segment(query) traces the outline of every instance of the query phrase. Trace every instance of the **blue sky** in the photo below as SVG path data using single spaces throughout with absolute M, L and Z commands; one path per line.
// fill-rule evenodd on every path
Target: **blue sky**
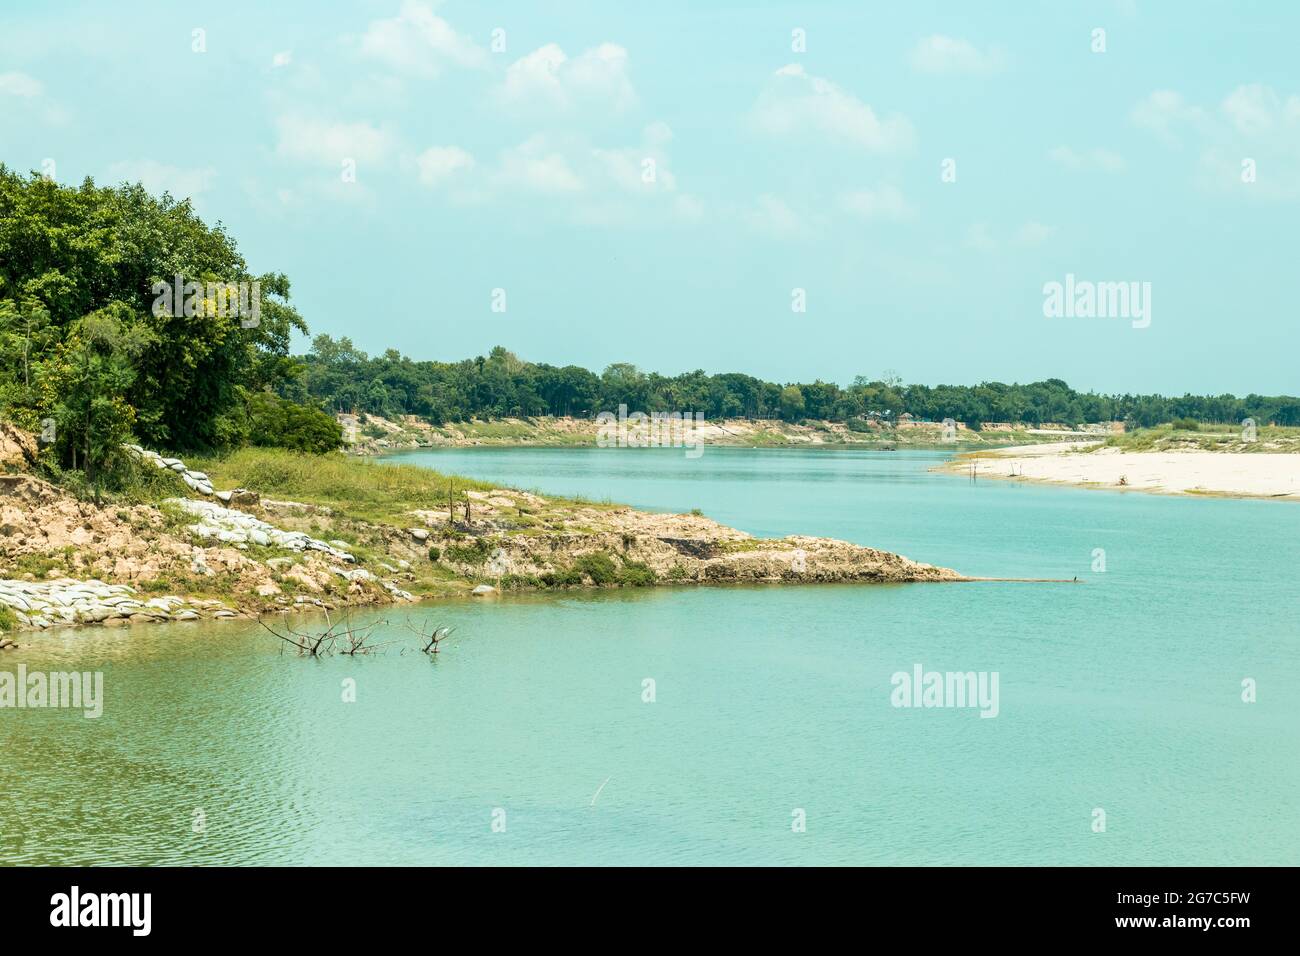
M 226 223 L 254 271 L 285 271 L 311 330 L 349 336 L 370 353 L 393 347 L 417 358 L 462 359 L 503 343 L 527 359 L 600 368 L 618 360 L 665 372 L 740 370 L 783 381 L 896 373 L 911 383 L 1062 378 L 1078 388 L 1112 391 L 1297 393 L 1296 231 L 1300 218 L 1300 70 L 1294 50 L 1300 12 L 1281 3 L 778 3 L 421 2 L 5 3 L 0 14 L 0 161 L 22 170 L 50 168 L 61 182 L 134 180 L 192 198 L 205 219 Z M 1151 321 L 1044 317 L 1044 285 L 1070 274 L 1087 281 L 1151 283 Z M 791 311 L 793 289 L 806 290 L 806 312 Z M 506 311 L 492 311 L 493 289 L 505 289 Z

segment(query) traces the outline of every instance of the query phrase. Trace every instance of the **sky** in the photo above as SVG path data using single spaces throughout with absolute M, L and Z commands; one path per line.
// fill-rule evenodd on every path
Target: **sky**
M 525 359 L 593 368 L 626 361 L 655 372 L 742 371 L 783 382 L 897 376 L 912 384 L 1063 379 L 1078 389 L 1112 392 L 1300 393 L 1296 231 L 1300 223 L 1300 6 L 1275 2 L 761 2 L 661 0 L 646 5 L 578 0 L 217 3 L 0 1 L 0 162 L 69 183 L 134 181 L 190 199 L 207 222 L 224 222 L 254 272 L 284 272 L 310 330 L 348 337 L 372 355 L 393 347 L 417 359 L 461 360 L 503 344 Z M 1049 313 L 1047 288 L 1123 282 L 1133 297 L 1102 315 Z

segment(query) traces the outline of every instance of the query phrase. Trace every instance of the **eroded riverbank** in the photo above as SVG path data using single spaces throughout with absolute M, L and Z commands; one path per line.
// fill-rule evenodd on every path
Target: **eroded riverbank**
M 177 494 L 150 503 L 94 505 L 32 474 L 0 475 L 0 602 L 9 630 L 100 624 L 119 625 L 385 604 L 512 590 L 556 590 L 729 583 L 954 582 L 968 579 L 957 571 L 833 538 L 796 534 L 773 538 L 755 536 L 699 514 L 652 513 L 618 505 L 551 496 L 445 475 L 415 466 L 361 461 L 340 455 L 313 457 L 247 449 L 228 459 L 202 464 L 213 491 L 180 481 L 197 472 L 162 469 L 152 479 Z

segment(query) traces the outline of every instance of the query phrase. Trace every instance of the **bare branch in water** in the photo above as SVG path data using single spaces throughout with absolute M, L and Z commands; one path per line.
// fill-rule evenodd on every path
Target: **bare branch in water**
M 338 621 L 334 621 L 326 611 L 326 629 L 315 633 L 305 633 L 286 624 L 286 633 L 277 630 L 259 619 L 263 628 L 286 643 L 294 646 L 300 655 L 319 658 L 336 654 L 351 656 L 368 654 L 393 642 L 375 645 L 368 642 L 374 629 L 387 621 L 376 621 L 360 627 L 353 627 L 348 613 Z
M 421 652 L 427 654 L 437 654 L 439 650 L 438 644 L 452 633 L 454 628 L 445 626 L 433 625 L 426 619 L 420 623 L 418 628 L 414 627 L 408 622 L 403 623 L 406 628 L 420 637 L 422 645 Z

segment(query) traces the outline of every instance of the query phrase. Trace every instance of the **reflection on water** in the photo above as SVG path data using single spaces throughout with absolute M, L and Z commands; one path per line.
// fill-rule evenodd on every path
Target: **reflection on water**
M 369 658 L 299 659 L 248 621 L 59 632 L 24 637 L 24 648 L 0 657 L 0 669 L 103 670 L 104 717 L 86 721 L 78 711 L 0 711 L 0 861 L 8 863 L 1067 863 L 1300 863 L 1300 705 L 1288 691 L 1300 676 L 1294 628 L 1300 509 L 1284 503 L 1176 499 L 969 482 L 925 472 L 933 454 L 712 450 L 693 462 L 671 452 L 528 450 L 429 453 L 418 457 L 439 467 L 535 488 L 704 513 L 755 532 L 832 534 L 982 574 L 1081 576 L 1086 586 L 970 585 L 735 587 L 508 597 L 360 614 L 383 621 L 373 640 L 399 643 Z M 889 705 L 890 675 L 918 663 L 933 669 L 1000 672 L 1001 714 L 991 721 L 964 710 L 896 710 Z M 437 661 L 420 656 L 402 615 L 456 625 Z M 1259 681 L 1259 703 L 1240 702 L 1241 678 Z M 1105 547 L 1108 573 L 1091 574 L 1091 552 Z M 1090 832 L 1094 807 L 1107 810 L 1107 833 Z M 807 811 L 807 833 L 791 832 L 792 810 Z M 344 680 L 356 680 L 356 703 L 342 702 Z M 654 679 L 655 703 L 642 702 L 644 679 Z M 492 831 L 495 809 L 504 810 L 505 832 Z

